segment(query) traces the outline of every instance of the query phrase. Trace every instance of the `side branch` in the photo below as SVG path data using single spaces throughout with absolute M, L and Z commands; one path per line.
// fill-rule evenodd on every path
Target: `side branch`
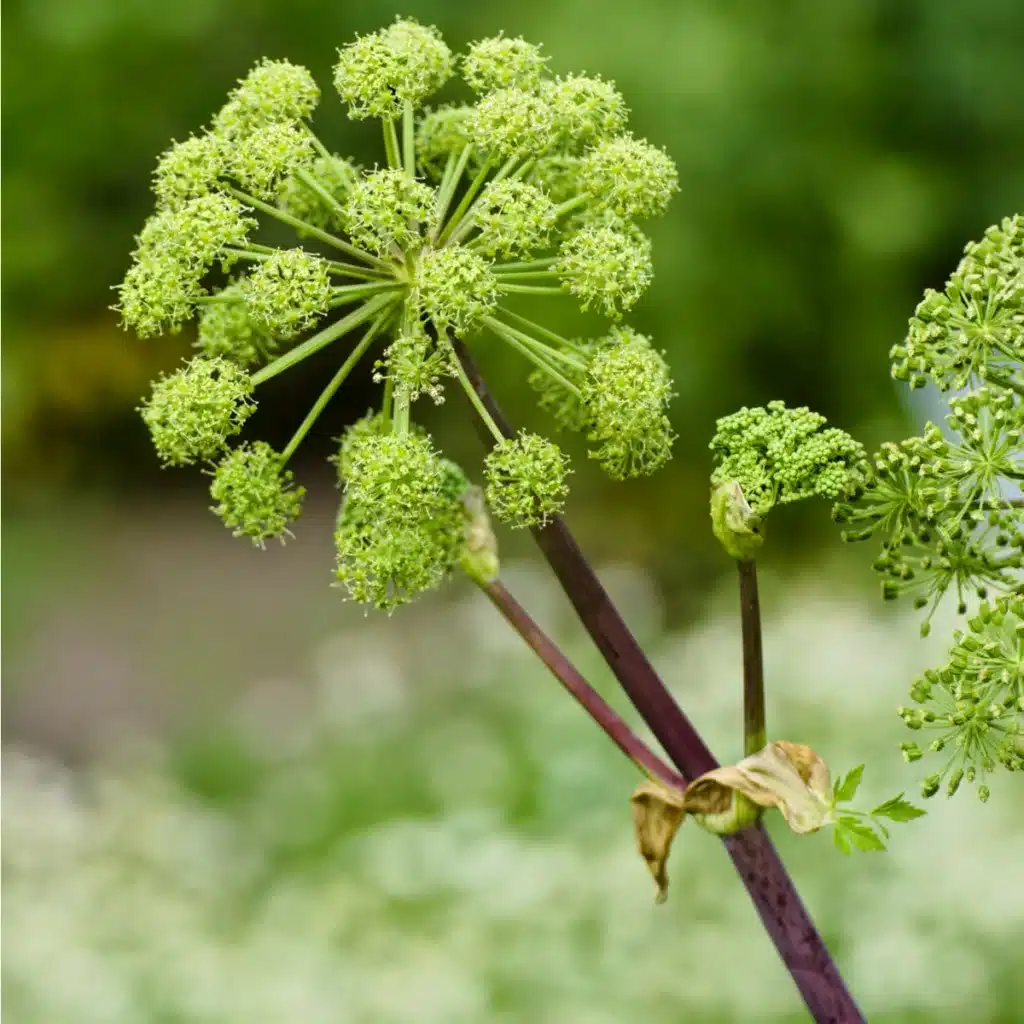
M 638 711 L 683 776 L 691 779 L 717 766 L 715 758 L 654 671 L 561 519 L 556 517 L 546 527 L 534 529 L 535 538 L 590 635 Z M 864 1020 L 762 825 L 758 824 L 724 839 L 724 843 L 768 933 L 815 1020 L 826 1024 L 863 1024 Z M 457 339 L 452 344 L 482 404 L 506 437 L 515 436 L 512 428 L 488 390 L 465 345 Z
M 683 788 L 686 782 L 644 743 L 618 714 L 585 679 L 498 579 L 481 587 L 498 610 L 520 635 L 571 695 L 577 700 L 605 733 L 628 758 L 657 780 L 673 788 Z

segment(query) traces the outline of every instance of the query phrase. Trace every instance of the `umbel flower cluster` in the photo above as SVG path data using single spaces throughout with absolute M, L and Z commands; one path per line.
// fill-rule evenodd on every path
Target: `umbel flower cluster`
M 381 121 L 385 163 L 364 169 L 327 148 L 310 124 L 321 91 L 307 70 L 283 60 L 263 60 L 238 84 L 207 130 L 172 146 L 159 160 L 153 184 L 158 206 L 142 230 L 117 303 L 124 324 L 143 338 L 177 330 L 197 316 L 197 356 L 156 382 L 141 411 L 164 465 L 209 465 L 216 512 L 235 533 L 257 542 L 286 535 L 303 497 L 285 466 L 328 402 L 374 341 L 381 340 L 375 375 L 384 382 L 382 405 L 346 434 L 336 459 L 345 493 L 337 527 L 337 578 L 355 598 L 390 609 L 440 581 L 459 558 L 455 519 L 461 477 L 411 422 L 412 405 L 425 395 L 439 403 L 451 378 L 467 391 L 496 441 L 485 463 L 487 501 L 493 514 L 514 526 L 541 526 L 564 506 L 569 459 L 553 441 L 529 432 L 505 439 L 476 398 L 456 353 L 455 342 L 507 345 L 525 360 L 540 402 L 560 428 L 584 432 L 591 456 L 616 480 L 651 473 L 669 458 L 673 435 L 665 412 L 673 390 L 665 360 L 649 339 L 620 323 L 652 281 L 651 245 L 638 224 L 663 212 L 678 186 L 675 166 L 663 150 L 629 133 L 625 101 L 611 82 L 581 75 L 551 76 L 539 46 L 501 36 L 477 42 L 458 60 L 435 29 L 400 18 L 384 29 L 340 49 L 333 83 L 351 118 Z M 337 371 L 282 453 L 248 440 L 229 448 L 255 410 L 258 386 L 331 344 L 339 350 Z M 512 309 L 519 296 L 569 296 L 613 322 L 600 338 L 565 338 Z M 294 228 L 296 245 L 280 249 L 257 242 L 262 217 Z M 474 102 L 425 106 L 460 71 Z
M 921 676 L 909 691 L 916 707 L 898 710 L 908 728 L 933 732 L 936 738 L 924 745 L 904 743 L 904 755 L 912 762 L 929 753 L 943 756 L 942 768 L 925 779 L 922 790 L 929 797 L 943 786 L 950 796 L 965 782 L 975 783 L 982 801 L 990 795 L 985 779 L 999 765 L 1013 771 L 1024 768 L 1024 512 L 1020 489 L 1024 468 L 1024 217 L 1018 215 L 990 228 L 980 242 L 970 244 L 943 292 L 928 291 L 912 318 L 906 340 L 892 349 L 893 376 L 917 389 L 931 382 L 943 390 L 956 389 L 945 428 L 928 422 L 922 435 L 884 446 L 873 456 L 868 474 L 852 500 L 837 503 L 833 513 L 848 540 L 881 539 L 881 552 L 873 566 L 883 579 L 883 597 L 912 596 L 915 607 L 928 610 L 921 631 L 926 634 L 936 605 L 948 591 L 956 594 L 960 615 L 967 615 L 969 599 L 981 599 L 980 608 L 956 634 L 947 665 Z

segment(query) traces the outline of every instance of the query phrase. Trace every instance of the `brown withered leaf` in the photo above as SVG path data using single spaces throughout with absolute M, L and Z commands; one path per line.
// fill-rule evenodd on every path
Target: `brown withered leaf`
M 801 834 L 816 831 L 826 822 L 831 811 L 830 773 L 826 762 L 808 746 L 783 740 L 770 743 L 758 752 L 733 765 L 721 766 L 697 778 L 682 792 L 652 781 L 641 784 L 632 794 L 631 805 L 638 847 L 658 887 L 657 902 L 665 902 L 668 887 L 667 862 L 672 843 L 686 815 L 690 814 L 705 829 L 720 836 L 732 834 L 755 822 L 765 808 L 777 807 L 793 832 Z
M 631 798 L 632 813 L 639 852 L 644 859 L 658 887 L 657 903 L 663 903 L 667 897 L 668 881 L 666 865 L 673 840 L 685 816 L 683 808 L 684 794 L 652 781 L 648 781 L 638 786 Z

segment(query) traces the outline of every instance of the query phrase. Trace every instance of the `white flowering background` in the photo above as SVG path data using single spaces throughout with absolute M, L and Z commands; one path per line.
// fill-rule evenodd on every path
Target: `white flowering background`
M 393 618 L 342 614 L 337 631 L 294 660 L 292 679 L 245 669 L 252 681 L 196 725 L 138 737 L 118 729 L 74 769 L 22 742 L 8 742 L 3 756 L 3 1003 L 11 1024 L 426 1022 L 800 1021 L 805 1013 L 718 841 L 684 826 L 672 853 L 668 904 L 655 906 L 653 884 L 635 851 L 627 799 L 637 777 L 478 594 L 458 591 Z M 930 815 L 895 832 L 890 853 L 843 857 L 824 834 L 798 839 L 772 826 L 799 887 L 871 1021 L 1012 1021 L 1024 1003 L 1019 957 L 1024 930 L 1024 827 L 1016 778 L 1000 776 L 987 807 L 967 793 L 929 803 Z M 903 766 L 897 747 L 904 730 L 893 712 L 915 671 L 941 656 L 943 628 L 919 642 L 910 610 L 884 606 L 819 574 L 805 582 L 764 580 L 771 735 L 811 743 L 840 771 L 867 760 L 863 804 L 914 788 L 917 766 Z M 739 647 L 732 586 L 713 597 L 702 621 L 679 633 L 663 631 L 659 599 L 641 572 L 614 566 L 602 573 L 673 689 L 721 757 L 737 754 Z M 506 580 L 607 695 L 616 689 L 582 640 L 560 596 L 536 567 L 510 568 Z

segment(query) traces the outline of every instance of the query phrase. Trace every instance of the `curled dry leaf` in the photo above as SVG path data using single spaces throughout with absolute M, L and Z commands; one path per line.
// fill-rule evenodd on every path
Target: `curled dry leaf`
M 816 831 L 828 821 L 832 808 L 830 796 L 830 773 L 826 762 L 808 746 L 787 741 L 776 741 L 734 765 L 719 767 L 693 781 L 685 790 L 678 790 L 650 781 L 641 784 L 632 795 L 631 803 L 638 848 L 658 886 L 658 903 L 666 899 L 668 883 L 666 864 L 673 840 L 686 815 L 690 814 L 701 827 L 719 836 L 732 834 L 755 822 L 764 808 L 777 807 L 791 829 L 799 834 Z

